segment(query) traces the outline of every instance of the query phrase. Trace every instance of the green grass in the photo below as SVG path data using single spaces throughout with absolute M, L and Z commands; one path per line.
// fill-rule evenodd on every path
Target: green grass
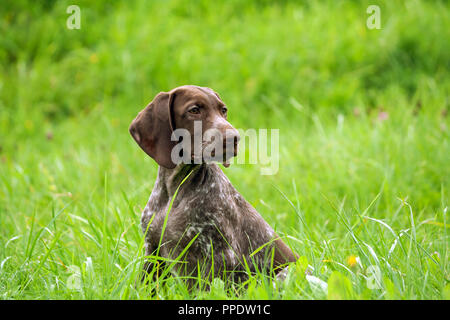
M 0 299 L 175 299 L 179 298 L 298 299 L 348 298 L 365 299 L 450 299 L 448 236 L 448 215 L 450 179 L 449 108 L 450 84 L 450 5 L 443 1 L 344 1 L 284 2 L 231 0 L 220 2 L 200 1 L 188 5 L 181 1 L 130 1 L 104 2 L 78 1 L 82 17 L 81 30 L 66 29 L 68 1 L 29 2 L 16 0 L 1 4 L 0 21 Z M 151 296 L 149 287 L 134 286 L 143 258 L 140 216 L 156 177 L 157 165 L 138 148 L 126 130 L 133 117 L 159 92 L 184 84 L 196 84 L 214 88 L 228 105 L 230 122 L 238 128 L 280 128 L 280 169 L 275 176 L 261 176 L 259 165 L 236 165 L 224 170 L 235 186 L 301 257 L 282 284 L 260 275 L 250 278 L 247 290 L 224 289 L 222 281 L 214 280 L 210 289 L 190 292 L 177 277 L 157 285 L 157 296 Z M 366 29 L 367 5 L 378 4 L 381 8 L 382 30 Z M 370 265 L 379 267 L 383 281 L 378 289 L 369 289 L 366 279 Z M 80 271 L 81 290 L 70 289 L 74 271 Z M 328 284 L 328 294 L 313 284 L 312 275 Z

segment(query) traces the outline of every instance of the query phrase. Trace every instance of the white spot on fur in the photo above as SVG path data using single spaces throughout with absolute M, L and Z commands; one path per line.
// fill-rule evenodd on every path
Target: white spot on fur
M 236 259 L 235 254 L 232 249 L 227 249 L 226 254 L 227 257 L 233 266 L 236 262 Z

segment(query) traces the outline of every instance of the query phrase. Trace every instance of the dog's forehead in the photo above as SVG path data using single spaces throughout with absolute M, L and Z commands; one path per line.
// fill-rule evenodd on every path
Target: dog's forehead
M 191 85 L 185 85 L 187 86 L 182 86 L 174 89 L 173 91 L 177 90 L 182 89 L 184 94 L 184 98 L 187 100 L 196 99 L 203 99 L 208 101 L 209 102 L 213 102 L 223 104 L 223 103 L 216 93 L 211 89 L 207 87 L 203 87 Z

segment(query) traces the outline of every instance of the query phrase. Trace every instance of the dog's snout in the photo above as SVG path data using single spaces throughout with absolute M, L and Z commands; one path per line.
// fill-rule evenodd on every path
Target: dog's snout
M 238 131 L 237 130 L 233 128 L 234 129 L 227 129 L 225 133 L 225 143 L 228 144 L 238 144 L 240 140 L 240 136 Z
M 234 128 L 232 129 L 228 129 L 225 134 L 224 141 L 224 150 L 225 148 L 227 154 L 231 153 L 232 156 L 236 156 L 238 151 L 238 145 L 240 138 L 239 132 L 235 129 Z

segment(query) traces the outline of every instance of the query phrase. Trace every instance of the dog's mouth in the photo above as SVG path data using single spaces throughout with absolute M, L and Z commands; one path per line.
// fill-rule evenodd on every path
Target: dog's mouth
M 228 141 L 223 143 L 222 147 L 214 147 L 214 145 L 210 143 L 203 146 L 201 154 L 197 155 L 194 153 L 191 154 L 191 160 L 195 163 L 204 163 L 219 162 L 223 163 L 225 167 L 229 166 L 228 160 L 232 158 L 237 156 L 238 150 L 238 142 L 236 138 L 232 141 Z

